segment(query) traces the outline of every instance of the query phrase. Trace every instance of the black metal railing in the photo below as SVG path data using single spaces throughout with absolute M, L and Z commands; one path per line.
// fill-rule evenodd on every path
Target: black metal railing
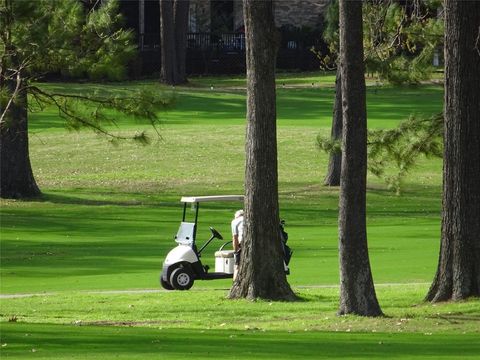
M 187 49 L 214 49 L 228 51 L 241 51 L 245 50 L 245 33 L 224 33 L 220 34 L 210 33 L 187 33 Z M 150 50 L 159 48 L 160 44 L 160 35 L 157 33 L 146 33 L 139 35 L 138 40 L 140 50 Z
M 187 33 L 187 49 L 210 49 L 214 48 L 219 49 L 226 51 L 241 51 L 245 50 L 245 33 L 224 33 L 220 34 L 208 33 Z
M 187 56 L 186 60 L 187 74 L 229 74 L 245 72 L 245 34 L 240 32 L 218 34 L 210 33 L 187 33 Z M 309 48 L 296 39 L 291 41 L 289 37 L 283 37 L 277 56 L 277 68 L 282 69 L 288 69 L 311 70 L 320 68 L 318 60 Z M 141 59 L 139 73 L 150 74 L 160 70 L 159 56 L 160 48 L 160 34 L 146 33 L 139 37 L 139 46 Z

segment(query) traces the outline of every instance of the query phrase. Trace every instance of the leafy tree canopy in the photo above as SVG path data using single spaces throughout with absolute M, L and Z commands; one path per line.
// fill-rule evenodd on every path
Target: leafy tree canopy
M 364 3 L 364 45 L 366 56 L 366 66 L 368 72 L 377 74 L 378 78 L 395 84 L 408 83 L 417 83 L 428 78 L 434 69 L 432 65 L 433 56 L 443 38 L 443 19 L 437 15 L 438 2 L 428 1 L 413 4 L 409 7 L 400 5 L 392 0 L 377 0 Z
M 125 77 L 125 65 L 135 53 L 135 47 L 132 41 L 132 32 L 120 29 L 122 19 L 118 12 L 118 6 L 116 1 L 104 1 L 96 10 L 88 10 L 77 0 L 50 0 L 26 1 L 2 0 L 0 7 L 0 21 L 2 54 L 1 59 L 2 68 L 9 68 L 23 71 L 23 76 L 32 79 L 38 79 L 50 72 L 60 72 L 65 75 L 86 76 L 94 79 L 105 78 L 112 80 L 119 80 Z
M 414 84 L 428 78 L 434 69 L 432 62 L 434 52 L 438 50 L 443 39 L 443 19 L 440 11 L 441 1 L 431 0 L 402 5 L 393 0 L 374 0 L 363 3 L 363 20 L 365 63 L 367 72 L 376 76 L 379 80 L 397 84 L 405 83 Z M 330 55 L 318 54 L 324 67 L 336 61 L 339 46 L 338 7 L 338 1 L 333 1 L 327 10 L 325 18 L 326 24 L 323 36 L 325 40 L 329 45 Z

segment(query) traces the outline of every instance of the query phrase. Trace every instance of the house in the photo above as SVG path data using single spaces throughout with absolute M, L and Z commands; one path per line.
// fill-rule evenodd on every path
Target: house
M 240 73 L 245 71 L 245 45 L 243 25 L 243 15 L 242 0 L 190 0 L 189 25 L 187 52 L 187 73 Z M 318 62 L 315 55 L 309 50 L 313 46 L 319 47 L 324 46 L 321 36 L 323 25 L 323 15 L 331 0 L 276 0 L 274 4 L 275 20 L 281 35 L 281 42 L 278 54 L 277 63 L 277 68 L 309 70 L 318 69 Z M 126 26 L 133 29 L 137 35 L 141 61 L 136 73 L 148 74 L 159 70 L 160 33 L 159 6 L 159 0 L 120 0 L 120 9 L 126 19 Z
M 242 0 L 190 0 L 190 32 L 234 32 L 243 28 L 243 4 Z M 326 8 L 331 1 L 329 0 L 276 0 L 274 4 L 275 19 L 277 27 L 290 26 L 299 28 L 308 27 L 313 29 L 323 22 L 323 14 Z

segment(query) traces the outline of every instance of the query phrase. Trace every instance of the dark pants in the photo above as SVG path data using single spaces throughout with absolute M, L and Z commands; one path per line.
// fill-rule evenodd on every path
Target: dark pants
M 239 251 L 234 252 L 234 261 L 235 265 L 239 266 L 240 260 L 241 250 L 237 250 Z

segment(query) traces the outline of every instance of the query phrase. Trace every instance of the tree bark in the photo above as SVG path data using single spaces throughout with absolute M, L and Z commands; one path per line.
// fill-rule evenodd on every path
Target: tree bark
M 160 0 L 160 26 L 161 48 L 161 81 L 167 84 L 174 85 L 177 83 L 177 73 L 176 69 L 177 63 L 175 45 L 174 16 L 174 0 Z
M 161 81 L 170 85 L 177 85 L 187 82 L 186 73 L 186 53 L 189 6 L 189 0 L 160 0 L 160 26 L 161 48 Z
M 438 268 L 426 300 L 434 302 L 465 299 L 471 296 L 480 296 L 480 146 L 480 7 L 480 2 L 445 0 L 445 104 L 443 188 L 443 201 L 441 241 Z
M 340 0 L 340 46 L 341 68 L 342 104 L 343 113 L 342 162 L 339 210 L 339 249 L 340 271 L 340 299 L 339 314 L 355 314 L 365 316 L 376 316 L 383 315 L 376 297 L 370 266 L 367 243 L 366 222 L 366 193 L 367 147 L 366 94 L 365 87 L 363 53 L 362 10 L 362 2 L 356 1 Z
M 176 70 L 177 74 L 176 80 L 176 84 L 181 84 L 187 82 L 186 71 L 186 55 L 187 39 L 188 21 L 189 7 L 190 3 L 189 0 L 176 0 L 174 5 L 175 37 L 175 48 L 177 64 Z
M 274 300 L 292 300 L 297 299 L 286 280 L 279 228 L 276 122 L 275 61 L 277 40 L 273 14 L 273 1 L 243 0 L 246 35 L 247 95 L 247 129 L 245 187 L 246 187 L 244 237 L 242 243 L 242 251 L 238 274 L 230 292 L 230 298 L 244 298 L 251 299 L 260 298 Z
M 24 84 L 20 84 L 15 100 L 10 106 L 5 117 L 0 125 L 0 197 L 5 198 L 14 198 L 18 199 L 27 198 L 38 196 L 40 192 L 33 175 L 29 155 L 28 133 L 27 94 Z M 15 81 L 9 80 L 6 82 L 11 94 L 15 91 L 16 86 Z M 0 109 L 1 114 L 4 109 Z
M 343 124 L 342 113 L 342 103 L 341 80 L 341 71 L 339 67 L 336 74 L 335 91 L 335 95 L 331 133 L 331 140 L 340 141 L 342 137 Z M 341 150 L 330 154 L 327 174 L 324 181 L 324 185 L 329 186 L 339 186 L 340 184 L 342 157 Z

